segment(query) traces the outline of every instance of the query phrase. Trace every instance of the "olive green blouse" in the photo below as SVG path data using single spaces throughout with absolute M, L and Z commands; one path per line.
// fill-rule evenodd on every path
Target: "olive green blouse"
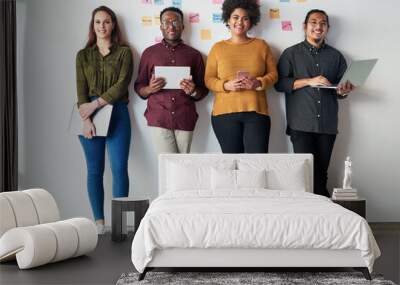
M 133 63 L 131 49 L 128 47 L 115 44 L 110 48 L 110 53 L 105 56 L 101 55 L 96 44 L 91 47 L 85 48 L 79 51 L 76 58 L 76 70 L 77 86 L 78 106 L 84 103 L 90 102 L 90 96 L 99 96 L 109 103 L 112 104 L 120 100 L 128 101 L 128 86 L 131 80 L 133 71 Z

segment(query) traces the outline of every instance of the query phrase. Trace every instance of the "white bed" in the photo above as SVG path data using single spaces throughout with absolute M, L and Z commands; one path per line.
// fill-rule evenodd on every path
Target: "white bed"
M 132 244 L 132 262 L 143 278 L 147 270 L 157 267 L 347 267 L 361 268 L 366 278 L 370 278 L 374 260 L 381 254 L 367 222 L 361 217 L 321 196 L 312 194 L 312 156 L 307 154 L 191 154 L 184 155 L 166 154 L 159 157 L 159 196 L 151 205 L 137 231 Z

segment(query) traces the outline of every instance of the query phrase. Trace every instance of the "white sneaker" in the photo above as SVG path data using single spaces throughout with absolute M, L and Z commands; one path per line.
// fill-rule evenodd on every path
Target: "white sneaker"
M 104 224 L 97 223 L 96 225 L 97 229 L 98 235 L 102 235 L 105 234 L 105 228 Z

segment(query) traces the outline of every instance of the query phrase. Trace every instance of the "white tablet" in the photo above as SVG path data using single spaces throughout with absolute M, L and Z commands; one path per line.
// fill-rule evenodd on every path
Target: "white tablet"
M 163 89 L 181 89 L 180 84 L 180 82 L 184 79 L 189 79 L 190 77 L 190 67 L 186 66 L 155 66 L 154 70 L 155 74 L 155 77 L 161 77 L 165 79 L 166 80 L 166 84 Z

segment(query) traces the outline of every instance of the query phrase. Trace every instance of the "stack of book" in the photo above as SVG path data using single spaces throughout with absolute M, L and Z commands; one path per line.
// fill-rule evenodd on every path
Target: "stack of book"
M 333 194 L 332 195 L 332 199 L 339 200 L 355 200 L 359 198 L 358 196 L 357 189 L 351 188 L 353 189 L 346 189 L 338 188 L 334 188 Z

